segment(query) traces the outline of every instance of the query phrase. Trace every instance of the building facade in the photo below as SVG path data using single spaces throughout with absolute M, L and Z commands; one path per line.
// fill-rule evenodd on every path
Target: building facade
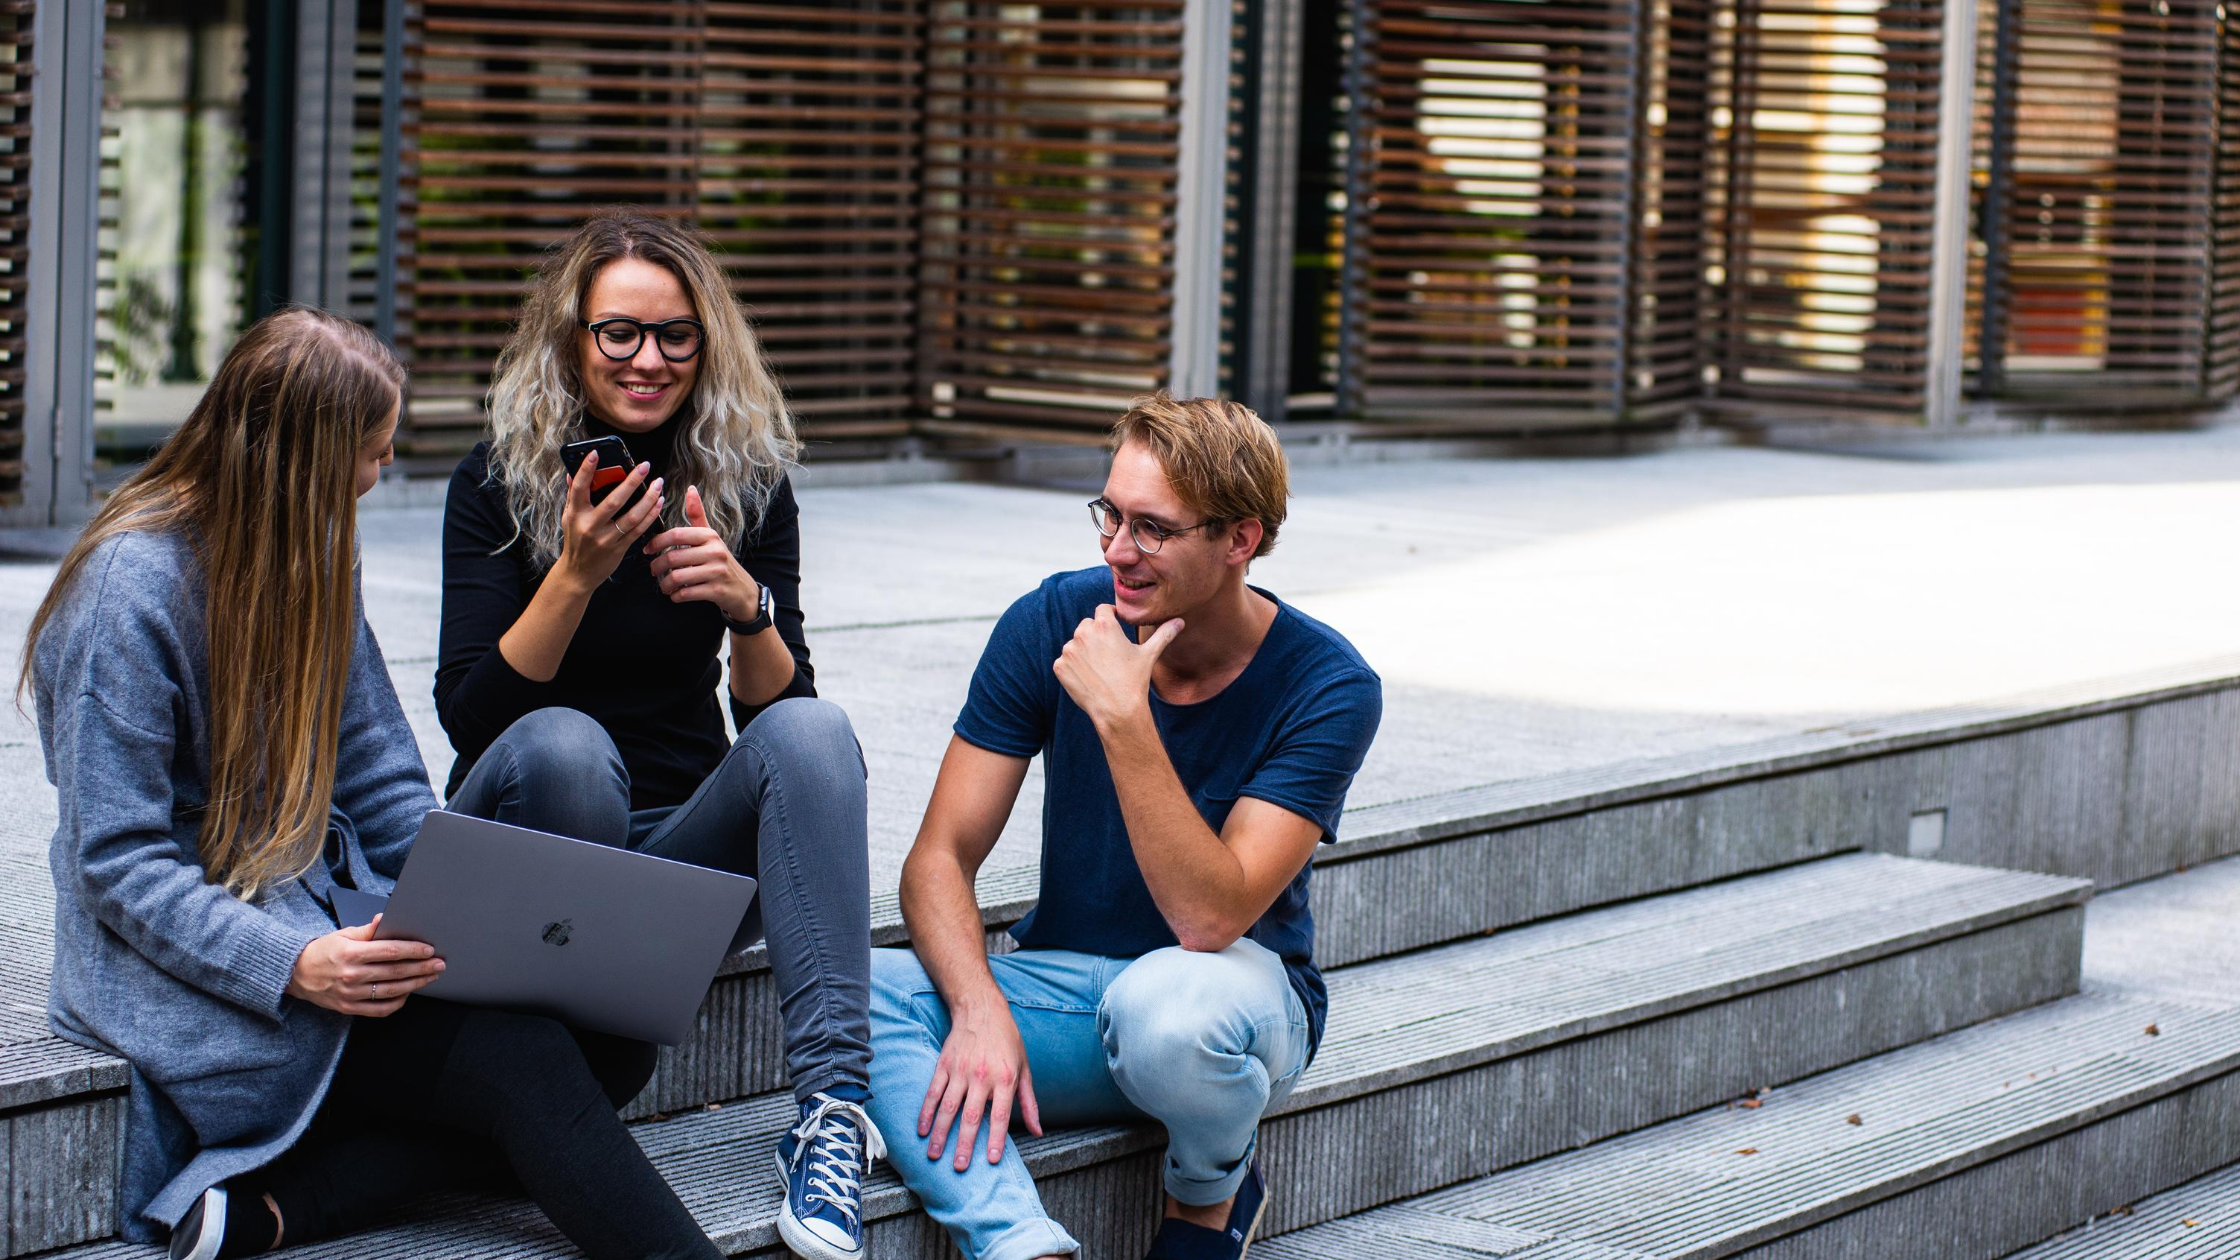
M 2240 33 L 2212 0 L 1577 0 L 1142 0 L 1128 4 L 902 0 L 771 3 L 722 0 L 6 0 L 0 3 L 0 261 L 0 524 L 69 523 L 186 413 L 237 330 L 282 301 L 346 310 L 393 341 L 414 373 L 399 453 L 408 471 L 442 471 L 482 430 L 481 398 L 530 266 L 588 210 L 624 202 L 691 222 L 720 246 L 817 457 L 921 445 L 1093 441 L 1121 401 L 1153 387 L 1237 396 L 1279 421 L 1339 420 L 1394 433 L 1469 433 L 1818 417 L 1948 426 L 1983 408 L 2180 409 L 2220 406 L 2240 387 L 2240 144 Z

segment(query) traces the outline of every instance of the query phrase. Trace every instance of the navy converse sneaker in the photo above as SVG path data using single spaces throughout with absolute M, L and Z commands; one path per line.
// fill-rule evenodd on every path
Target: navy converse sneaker
M 1225 1227 L 1218 1231 L 1175 1218 L 1163 1218 L 1146 1260 L 1244 1260 L 1266 1201 L 1266 1182 L 1256 1159 L 1237 1191 Z
M 861 1192 L 872 1160 L 885 1156 L 885 1144 L 860 1103 L 819 1092 L 801 1106 L 801 1123 L 780 1139 L 776 1151 L 777 1171 L 785 1187 L 785 1199 L 776 1221 L 781 1238 L 796 1255 L 809 1260 L 860 1260 L 865 1255 Z

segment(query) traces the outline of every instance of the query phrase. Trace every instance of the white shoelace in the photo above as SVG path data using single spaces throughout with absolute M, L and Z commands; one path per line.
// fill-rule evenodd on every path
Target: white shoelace
M 860 1104 L 820 1094 L 814 1095 L 819 1105 L 791 1132 L 797 1143 L 793 1163 L 807 1157 L 809 1164 L 804 1203 L 825 1202 L 846 1217 L 852 1228 L 857 1224 L 860 1206 L 861 1176 L 868 1174 L 869 1162 L 886 1156 L 885 1142 Z M 837 1110 L 853 1121 L 853 1132 L 848 1124 L 827 1120 Z M 868 1159 L 862 1154 L 868 1144 Z

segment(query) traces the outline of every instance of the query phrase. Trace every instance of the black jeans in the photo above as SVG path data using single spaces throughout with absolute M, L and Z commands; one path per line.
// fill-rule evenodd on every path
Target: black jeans
M 235 1183 L 235 1211 L 249 1210 L 269 1193 L 281 1211 L 288 1246 L 383 1224 L 400 1202 L 423 1193 L 463 1189 L 524 1190 L 563 1234 L 593 1260 L 656 1257 L 668 1260 L 720 1260 L 722 1252 L 711 1243 L 620 1121 L 616 1111 L 642 1089 L 653 1071 L 656 1048 L 645 1043 L 571 1028 L 552 1019 L 456 1005 L 416 996 L 389 1017 L 356 1019 L 335 1077 L 305 1137 L 276 1163 Z

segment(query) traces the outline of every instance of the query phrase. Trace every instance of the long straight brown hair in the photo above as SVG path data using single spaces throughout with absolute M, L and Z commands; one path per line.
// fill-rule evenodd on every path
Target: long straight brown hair
M 29 629 L 17 694 L 38 684 L 31 671 L 37 642 L 93 551 L 120 533 L 180 531 L 192 542 L 205 578 L 210 729 L 207 733 L 209 802 L 198 827 L 198 851 L 208 879 L 245 900 L 310 868 L 322 849 L 335 778 L 339 726 L 355 631 L 352 573 L 356 554 L 356 460 L 399 405 L 405 374 L 393 354 L 364 327 L 319 310 L 291 307 L 260 320 L 239 338 L 187 420 L 144 467 L 114 491 L 66 556 Z

